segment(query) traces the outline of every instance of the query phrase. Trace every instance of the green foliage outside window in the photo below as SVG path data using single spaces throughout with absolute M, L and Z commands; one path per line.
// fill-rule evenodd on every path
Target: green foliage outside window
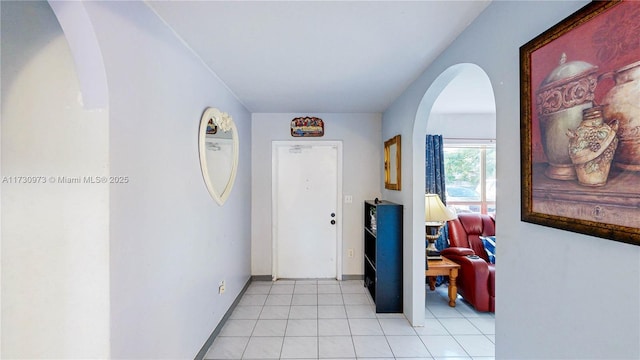
M 444 150 L 446 187 L 447 191 L 447 204 L 454 205 L 457 211 L 462 212 L 495 212 L 496 160 L 496 154 L 495 145 L 445 145 Z
M 480 180 L 480 151 L 476 148 L 447 148 L 445 151 L 445 176 L 447 184 L 455 184 L 459 183 L 478 184 Z

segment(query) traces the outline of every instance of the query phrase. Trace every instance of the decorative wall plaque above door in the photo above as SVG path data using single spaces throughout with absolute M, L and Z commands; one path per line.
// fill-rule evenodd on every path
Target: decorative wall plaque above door
M 296 137 L 322 137 L 324 134 L 324 123 L 322 119 L 315 117 L 296 117 L 291 122 L 291 136 Z

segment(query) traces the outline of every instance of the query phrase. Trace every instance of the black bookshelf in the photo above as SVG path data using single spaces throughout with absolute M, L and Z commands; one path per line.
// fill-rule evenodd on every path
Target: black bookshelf
M 402 205 L 384 201 L 376 203 L 372 200 L 364 202 L 364 283 L 376 304 L 376 313 L 399 313 L 403 312 L 402 277 L 403 272 L 402 247 L 402 241 L 403 237 L 402 224 L 403 209 Z

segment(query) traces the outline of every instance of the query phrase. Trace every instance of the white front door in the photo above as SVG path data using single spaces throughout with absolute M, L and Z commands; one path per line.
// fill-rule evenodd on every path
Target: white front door
M 341 278 L 341 238 L 341 176 L 341 142 L 307 141 L 303 142 L 273 142 L 273 266 L 272 275 L 274 279 L 283 278 Z

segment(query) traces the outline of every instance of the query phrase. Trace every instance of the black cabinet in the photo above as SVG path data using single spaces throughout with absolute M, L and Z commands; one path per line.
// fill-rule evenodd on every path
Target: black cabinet
M 402 281 L 403 265 L 402 257 L 403 249 L 402 241 L 403 237 L 402 224 L 403 206 L 386 201 L 375 203 L 371 201 L 365 201 L 364 206 L 364 285 L 369 291 L 376 304 L 376 313 L 401 313 L 403 309 Z

